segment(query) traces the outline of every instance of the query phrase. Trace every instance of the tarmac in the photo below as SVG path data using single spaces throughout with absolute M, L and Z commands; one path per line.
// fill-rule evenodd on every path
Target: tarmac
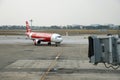
M 71 80 L 120 80 L 120 69 L 116 70 L 114 70 L 110 68 L 108 69 L 101 63 L 96 66 L 90 63 L 89 64 L 88 51 L 88 41 L 87 39 L 88 35 L 85 35 L 81 36 L 63 36 L 64 41 L 63 41 L 61 45 L 57 47 L 55 47 L 54 43 L 50 46 L 49 46 L 45 43 L 40 44 L 42 45 L 34 46 L 32 41 L 28 39 L 24 36 L 0 36 L 0 80 L 68 80 L 66 79 Z

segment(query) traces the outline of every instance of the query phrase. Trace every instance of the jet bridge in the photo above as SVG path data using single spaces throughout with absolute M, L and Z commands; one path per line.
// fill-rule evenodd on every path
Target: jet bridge
M 89 62 L 94 64 L 97 65 L 99 63 L 104 63 L 105 67 L 108 68 L 113 67 L 111 68 L 115 69 L 119 68 L 120 64 L 120 38 L 113 36 L 109 35 L 111 36 L 102 37 L 94 36 L 89 36 L 88 41 L 89 39 L 89 45 L 88 49 L 89 47 L 88 51 L 89 49 L 88 54 L 88 56 L 90 61 Z

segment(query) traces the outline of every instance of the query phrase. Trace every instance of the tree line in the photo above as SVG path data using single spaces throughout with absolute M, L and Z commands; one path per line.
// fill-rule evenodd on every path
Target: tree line
M 55 26 L 32 26 L 31 29 L 35 30 L 48 29 L 116 29 L 114 30 L 120 29 L 120 25 L 114 26 L 116 25 L 109 26 L 111 25 L 96 25 L 98 26 L 92 25 L 85 26 L 81 25 L 71 25 L 63 26 L 59 26 L 53 25 Z M 3 30 L 14 30 L 17 29 L 24 30 L 27 28 L 25 26 L 17 25 L 2 25 L 1 27 L 0 25 L 0 29 Z

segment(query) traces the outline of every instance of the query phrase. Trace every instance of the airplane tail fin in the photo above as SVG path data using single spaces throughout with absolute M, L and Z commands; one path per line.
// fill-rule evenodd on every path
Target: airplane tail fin
M 28 21 L 26 21 L 26 32 L 31 32 L 31 28 L 30 27 Z

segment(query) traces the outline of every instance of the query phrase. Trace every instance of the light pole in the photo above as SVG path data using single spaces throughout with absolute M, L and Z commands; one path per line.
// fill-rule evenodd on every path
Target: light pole
M 118 36 L 120 39 L 120 24 L 118 27 Z
M 32 22 L 31 23 L 31 28 L 32 26 L 33 19 L 32 21 L 32 19 L 28 21 Z

